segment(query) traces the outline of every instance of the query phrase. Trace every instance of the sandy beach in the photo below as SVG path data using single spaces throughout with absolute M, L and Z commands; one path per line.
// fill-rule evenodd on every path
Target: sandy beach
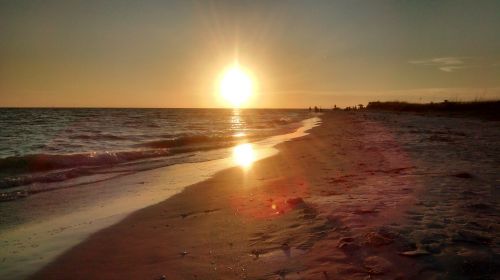
M 0 280 L 43 279 L 258 280 L 322 280 L 381 279 L 481 280 L 500 279 L 500 1 L 476 1 L 248 1 L 244 0 L 184 1 L 105 1 L 0 1 Z
M 493 279 L 499 279 L 499 200 L 500 132 L 497 122 L 471 118 L 456 118 L 360 111 L 356 112 L 327 112 L 322 115 L 322 124 L 312 129 L 309 135 L 278 145 L 279 154 L 253 163 L 249 168 L 234 167 L 218 173 L 210 179 L 193 185 L 164 201 L 133 213 L 117 224 L 95 233 L 34 275 L 33 279 Z

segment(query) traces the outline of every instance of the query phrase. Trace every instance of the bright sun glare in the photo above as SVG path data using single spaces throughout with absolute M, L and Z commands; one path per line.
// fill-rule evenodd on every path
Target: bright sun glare
M 239 107 L 243 105 L 249 98 L 252 93 L 252 81 L 249 75 L 244 71 L 236 64 L 225 72 L 220 82 L 220 93 L 224 100 L 234 107 Z
M 233 159 L 236 164 L 246 169 L 250 167 L 255 160 L 255 156 L 252 144 L 246 143 L 245 144 L 241 144 L 234 147 L 233 150 Z

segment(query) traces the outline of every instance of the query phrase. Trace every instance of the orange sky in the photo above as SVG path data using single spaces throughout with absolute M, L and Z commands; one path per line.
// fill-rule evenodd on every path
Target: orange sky
M 250 1 L 77 1 L 20 1 L 0 2 L 0 106 L 59 107 L 220 107 L 228 104 L 219 102 L 217 84 L 222 71 L 236 59 L 251 72 L 257 82 L 254 95 L 246 107 L 272 107 L 347 106 L 374 100 L 402 100 L 419 102 L 448 100 L 500 99 L 500 5 L 498 1 L 423 1 L 419 2 L 381 1 L 283 1 L 269 3 Z

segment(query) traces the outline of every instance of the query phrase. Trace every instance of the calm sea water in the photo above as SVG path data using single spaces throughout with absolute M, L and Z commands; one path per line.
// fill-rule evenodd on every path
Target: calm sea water
M 306 110 L 259 110 L 249 109 L 243 110 L 221 109 L 0 109 L 0 188 L 4 189 L 37 183 L 55 182 L 102 172 L 103 168 L 126 166 L 130 169 L 181 163 L 187 160 L 189 155 L 203 151 L 227 147 L 241 141 L 251 141 L 286 132 L 297 127 L 298 122 L 310 116 Z M 140 165 L 133 164 L 141 161 Z

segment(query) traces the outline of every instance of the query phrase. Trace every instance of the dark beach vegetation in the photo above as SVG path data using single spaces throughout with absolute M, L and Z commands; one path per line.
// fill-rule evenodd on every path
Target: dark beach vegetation
M 385 102 L 375 101 L 377 102 L 369 102 L 366 108 L 369 110 L 378 110 L 393 111 L 406 112 L 429 113 L 445 114 L 455 116 L 475 116 L 488 119 L 500 120 L 500 100 L 492 101 L 451 102 L 445 99 L 443 102 L 435 103 L 434 102 L 428 103 L 412 103 L 395 101 Z

